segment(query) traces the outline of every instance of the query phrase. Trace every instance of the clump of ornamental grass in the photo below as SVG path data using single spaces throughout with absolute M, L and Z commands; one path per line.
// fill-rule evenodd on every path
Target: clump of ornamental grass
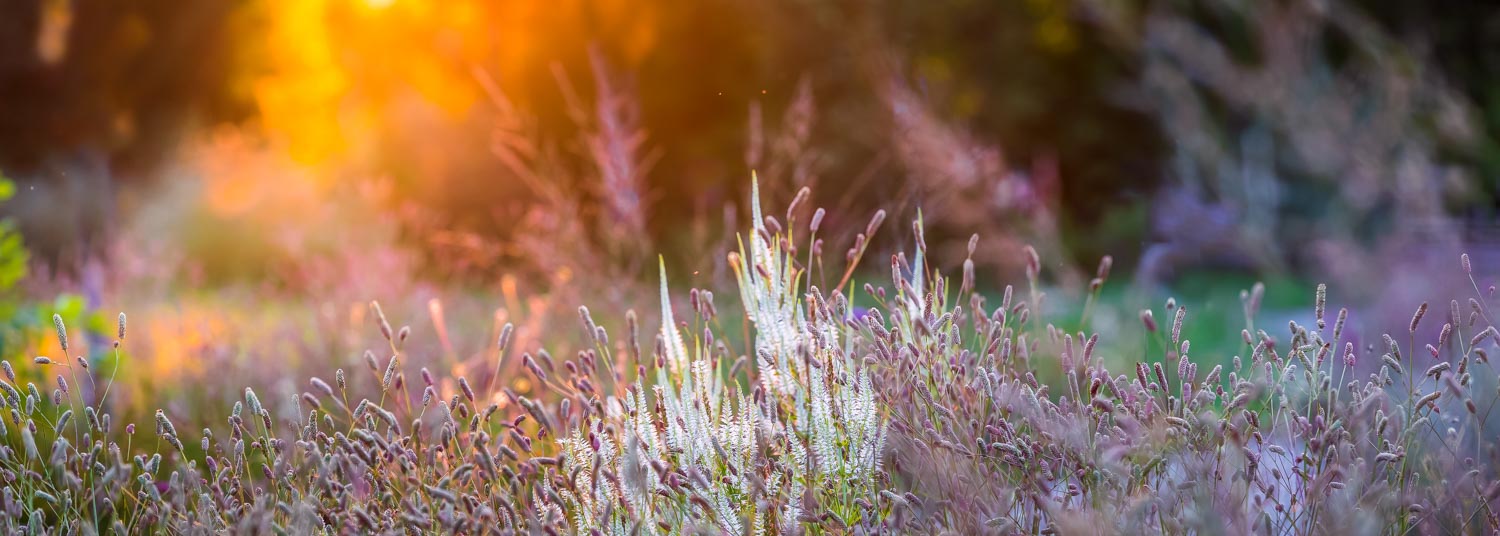
M 1500 527 L 1491 507 L 1500 491 L 1484 424 L 1495 398 L 1478 394 L 1480 375 L 1495 377 L 1488 351 L 1499 338 L 1488 320 L 1488 296 L 1476 296 L 1467 312 L 1454 301 L 1437 342 L 1417 341 L 1418 324 L 1433 321 L 1422 306 L 1407 331 L 1361 351 L 1345 331 L 1346 310 L 1328 323 L 1326 287 L 1314 296 L 1315 326 L 1291 323 L 1285 340 L 1254 327 L 1263 287 L 1245 292 L 1245 357 L 1202 371 L 1183 333 L 1188 308 L 1169 301 L 1159 325 L 1154 310 L 1141 311 L 1141 326 L 1156 343 L 1124 372 L 1109 371 L 1098 335 L 1041 324 L 1040 258 L 1026 250 L 1028 290 L 1007 288 L 995 304 L 978 294 L 972 261 L 956 283 L 929 266 L 922 223 L 914 223 L 915 251 L 891 257 L 891 287 L 853 284 L 854 268 L 884 216 L 880 213 L 845 255 L 846 267 L 825 270 L 817 237 L 821 208 L 803 229 L 795 203 L 784 221 L 762 214 L 755 191 L 752 226 L 730 257 L 747 325 L 725 326 L 712 291 L 692 288 L 678 310 L 662 267 L 659 328 L 644 329 L 634 311 L 625 313 L 623 337 L 613 337 L 587 307 L 577 311 L 586 344 L 565 354 L 512 346 L 512 327 L 500 329 L 495 369 L 510 359 L 538 388 L 525 397 L 509 387 L 521 378 L 474 382 L 461 375 L 446 382 L 424 368 L 408 382 L 405 328 L 395 331 L 377 303 L 370 307 L 390 357 L 365 356 L 370 382 L 357 383 L 339 368 L 332 383 L 312 377 L 299 395 L 275 404 L 248 388 L 221 425 L 196 432 L 158 409 L 153 435 L 113 429 L 106 401 L 115 370 L 98 384 L 85 360 L 39 358 L 28 367 L 62 370 L 50 398 L 33 382 L 22 388 L 8 362 L 1 383 L 0 528 L 8 532 L 168 532 L 606 534 L 1156 533 L 1487 532 Z M 1088 288 L 1096 294 L 1109 277 L 1106 259 Z M 1378 369 L 1356 366 L 1369 353 L 1379 353 Z M 739 350 L 726 334 L 749 332 Z M 57 334 L 66 352 L 66 327 L 56 317 Z M 116 349 L 126 336 L 121 315 Z
M 1496 371 L 1487 355 L 1500 340 L 1488 317 L 1490 296 L 1476 292 L 1466 311 L 1455 300 L 1437 341 L 1422 348 L 1418 326 L 1430 320 L 1427 303 L 1420 304 L 1405 331 L 1362 349 L 1344 328 L 1349 313 L 1341 308 L 1331 327 L 1326 317 L 1327 287 L 1319 285 L 1313 300 L 1314 327 L 1291 322 L 1283 340 L 1255 327 L 1263 286 L 1242 293 L 1247 328 L 1240 332 L 1247 355 L 1233 356 L 1230 365 L 1201 369 L 1183 332 L 1189 309 L 1169 300 L 1164 312 L 1171 324 L 1159 326 L 1151 309 L 1140 311 L 1141 328 L 1161 351 L 1139 355 L 1126 371 L 1110 371 L 1098 347 L 1099 335 L 1037 322 L 1044 295 L 1036 288 L 1037 260 L 1027 262 L 1031 291 L 1020 296 L 1008 285 L 998 304 L 972 291 L 970 271 L 958 286 L 922 262 L 926 247 L 918 221 L 914 259 L 898 254 L 891 260 L 895 288 L 866 287 L 875 305 L 864 319 L 859 345 L 873 352 L 871 372 L 894 437 L 893 461 L 904 487 L 928 503 L 913 524 L 930 533 L 948 529 L 968 533 L 1348 533 L 1377 534 L 1494 532 L 1500 525 L 1494 506 L 1500 494 L 1494 435 L 1484 428 L 1495 402 Z M 1109 273 L 1106 257 L 1089 289 L 1096 294 Z M 1047 385 L 1038 378 L 1060 369 L 1062 382 Z M 1379 355 L 1376 366 L 1356 367 L 1362 356 Z M 1459 263 L 1472 282 L 1472 268 L 1466 254 Z
M 32 384 L 26 394 L 4 382 L 21 441 L 0 449 L 8 479 L 0 523 L 49 531 L 111 530 L 123 533 L 170 531 L 561 533 L 661 534 L 883 531 L 892 505 L 879 499 L 889 477 L 880 471 L 885 429 L 864 365 L 845 351 L 849 307 L 842 297 L 804 299 L 801 273 L 783 239 L 757 223 L 743 264 L 744 284 L 758 302 L 783 304 L 754 317 L 778 330 L 756 338 L 758 357 L 781 368 L 773 389 L 735 379 L 759 374 L 725 344 L 712 292 L 690 291 L 690 312 L 678 323 L 663 267 L 660 329 L 645 332 L 629 313 L 626 337 L 614 340 L 585 307 L 579 316 L 590 345 L 563 359 L 536 348 L 508 355 L 509 326 L 498 341 L 500 358 L 519 359 L 545 394 L 525 397 L 500 384 L 483 391 L 461 376 L 450 394 L 424 370 L 418 385 L 407 381 L 402 349 L 408 330 L 395 331 L 377 303 L 370 309 L 391 356 L 382 363 L 372 352 L 365 355 L 379 392 L 355 393 L 344 369 L 336 371 L 334 385 L 314 377 L 282 416 L 248 387 L 220 430 L 188 438 L 164 410 L 155 412 L 155 436 L 139 443 L 128 425 L 125 447 L 111 439 L 105 398 L 86 400 L 60 383 L 49 403 Z M 33 366 L 76 368 L 39 358 Z M 56 319 L 59 341 L 66 335 L 60 318 Z

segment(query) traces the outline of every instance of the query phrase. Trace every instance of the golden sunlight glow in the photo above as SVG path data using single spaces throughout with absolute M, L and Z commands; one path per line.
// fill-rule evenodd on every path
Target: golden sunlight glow
M 656 44 L 656 17 L 654 8 L 626 0 L 560 0 L 546 3 L 482 0 L 263 0 L 267 20 L 262 71 L 255 75 L 250 85 L 266 135 L 299 163 L 314 166 L 371 156 L 381 133 L 410 127 L 413 114 L 454 124 L 468 116 L 483 94 L 473 78 L 474 67 L 481 67 L 506 86 L 544 80 L 538 87 L 550 87 L 551 63 L 583 57 L 583 43 L 598 42 L 620 52 L 625 63 L 640 63 Z
M 255 95 L 265 129 L 288 147 L 293 158 L 301 162 L 318 162 L 342 150 L 344 145 L 338 123 L 337 110 L 340 98 L 349 86 L 347 76 L 337 64 L 325 15 L 328 5 L 326 0 L 272 0 L 268 32 L 267 55 L 274 71 L 255 83 Z
M 201 143 L 190 157 L 190 163 L 203 174 L 204 203 L 214 214 L 239 218 L 252 217 L 263 223 L 309 214 L 315 211 L 320 201 L 315 175 L 277 152 L 265 151 L 251 139 L 235 131 L 223 131 Z M 275 176 L 280 180 L 265 180 Z

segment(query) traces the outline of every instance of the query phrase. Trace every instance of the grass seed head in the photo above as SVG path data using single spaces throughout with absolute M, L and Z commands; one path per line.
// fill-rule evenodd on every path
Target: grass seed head
M 1428 308 L 1428 302 L 1422 302 L 1415 312 L 1409 324 L 1409 333 L 1415 333 L 1421 320 L 1426 313 Z
M 54 314 L 52 318 L 57 338 L 61 348 L 66 353 L 69 349 L 69 345 L 67 333 L 62 317 L 58 314 Z

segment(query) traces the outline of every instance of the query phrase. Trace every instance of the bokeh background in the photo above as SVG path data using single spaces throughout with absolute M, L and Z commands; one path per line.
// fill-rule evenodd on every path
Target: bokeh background
M 458 371 L 489 361 L 496 326 L 517 321 L 523 346 L 545 343 L 550 317 L 569 318 L 582 302 L 611 313 L 649 308 L 658 254 L 681 287 L 715 288 L 723 301 L 735 295 L 724 256 L 748 221 L 749 176 L 756 171 L 768 211 L 777 215 L 804 185 L 813 192 L 806 206 L 826 207 L 826 252 L 840 258 L 877 209 L 891 215 L 872 245 L 871 277 L 912 240 L 910 221 L 921 214 L 936 265 L 956 273 L 971 235 L 978 232 L 980 282 L 993 290 L 1022 278 L 1024 244 L 1034 244 L 1044 259 L 1045 282 L 1060 296 L 1081 296 L 1102 255 L 1114 256 L 1114 276 L 1099 300 L 1118 306 L 1095 321 L 1127 332 L 1138 311 L 1170 296 L 1195 305 L 1195 347 L 1212 348 L 1240 319 L 1239 291 L 1265 280 L 1267 312 L 1307 309 L 1315 283 L 1329 282 L 1333 305 L 1361 306 L 1355 325 L 1405 321 L 1415 304 L 1464 280 L 1432 277 L 1468 251 L 1484 283 L 1500 261 L 1500 227 L 1495 226 L 1500 163 L 1500 6 L 1488 2 L 992 0 L 988 1 L 632 0 L 247 0 L 220 2 L 18 0 L 0 3 L 0 251 L 0 355 L 56 354 L 44 332 L 54 311 L 106 342 L 116 310 L 133 315 L 126 397 L 168 388 L 174 405 L 232 398 L 244 382 L 296 392 L 291 380 L 358 363 L 375 338 L 365 304 L 380 299 L 395 322 L 412 325 L 418 359 Z

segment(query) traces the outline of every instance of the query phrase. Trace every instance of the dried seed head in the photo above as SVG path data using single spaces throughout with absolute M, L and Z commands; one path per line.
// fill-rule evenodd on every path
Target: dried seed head
M 1347 308 L 1340 308 L 1335 325 L 1333 334 L 1334 340 L 1338 340 L 1341 336 L 1348 314 Z
M 372 351 L 366 350 L 362 356 L 368 369 L 373 373 L 379 373 L 381 370 L 377 359 Z
M 304 403 L 314 408 L 314 410 L 321 408 L 321 404 L 315 396 L 310 393 L 304 392 L 299 397 L 299 406 Z
M 121 312 L 118 317 L 117 332 L 118 339 L 123 340 L 126 334 L 127 319 L 125 313 Z
M 1420 410 L 1439 399 L 1441 395 L 1441 391 L 1434 391 L 1423 396 L 1416 402 L 1415 407 L 1416 410 Z
M 471 403 L 475 401 L 476 397 L 474 392 L 466 378 L 460 377 L 458 381 L 464 395 Z
M 177 433 L 174 426 L 165 414 L 163 410 L 158 409 L 155 414 L 158 435 L 172 435 L 176 437 Z
M 578 309 L 578 314 L 582 325 L 583 325 L 586 336 L 593 337 L 595 333 L 595 328 L 597 325 L 594 321 L 590 312 L 587 306 L 580 306 Z M 695 288 L 693 294 L 696 300 L 697 291 Z
M 394 333 L 382 310 L 381 306 L 375 301 L 370 301 L 371 308 L 376 315 L 377 321 L 382 334 L 389 342 L 394 342 L 393 337 Z
M 69 349 L 66 327 L 60 314 L 53 314 L 53 321 L 57 337 L 59 341 L 61 349 L 65 352 Z
M 1318 328 L 1320 331 L 1326 327 L 1325 317 L 1326 301 L 1326 284 L 1321 283 L 1316 287 L 1315 302 L 1315 316 Z
M 260 401 L 254 392 L 250 387 L 246 387 L 244 391 L 246 402 L 250 410 L 253 415 L 258 415 L 262 412 L 263 408 Z
M 333 396 L 334 392 L 331 386 L 330 386 L 323 380 L 314 376 L 310 381 L 311 385 L 312 385 L 326 396 Z
M 773 216 L 764 216 L 764 224 L 767 231 L 772 235 L 779 235 L 783 230 L 778 220 Z
M 1185 307 L 1178 307 L 1174 320 L 1171 333 L 1173 345 L 1179 343 L 1181 339 L 1181 332 L 1185 315 Z
M 1498 330 L 1493 326 L 1489 326 L 1477 334 L 1471 339 L 1470 344 L 1471 347 L 1476 346 L 1485 339 L 1496 335 Z
M 1026 259 L 1026 268 L 1028 278 L 1034 278 L 1040 273 L 1040 259 L 1037 250 L 1029 244 L 1025 246 L 1023 251 Z
M 811 191 L 810 187 L 804 186 L 797 193 L 788 205 L 787 212 L 787 219 L 790 222 L 797 207 L 798 207 L 810 197 Z
M 885 210 L 880 209 L 873 215 L 871 220 L 867 225 L 866 232 L 863 234 L 868 237 L 872 237 L 886 218 L 887 215 Z
M 1383 355 L 1382 356 L 1382 362 L 1398 374 L 1404 375 L 1404 370 L 1397 359 L 1388 353 Z
M 391 388 L 395 379 L 396 371 L 399 365 L 399 354 L 392 356 L 388 362 L 382 377 L 382 389 L 387 390 Z
M 1428 302 L 1423 302 L 1416 310 L 1409 324 L 1409 333 L 1415 333 L 1422 318 L 1426 313 L 1428 308 Z
M 22 427 L 22 436 L 23 442 L 28 459 L 33 460 L 39 458 L 39 453 L 35 442 L 33 430 L 35 426 L 33 421 L 28 420 L 27 425 Z M 33 519 L 41 519 L 40 512 L 39 508 L 33 515 Z
M 498 337 L 497 346 L 498 350 L 503 354 L 508 347 L 514 328 L 512 323 L 507 322 L 502 328 Z
M 1461 263 L 1461 267 L 1466 274 L 1472 274 L 1472 268 L 1469 255 L 1466 253 L 1462 254 L 1460 259 Z
M 547 375 L 538 365 L 530 353 L 525 353 L 523 356 L 523 365 L 529 370 L 541 381 L 545 383 L 547 379 Z

